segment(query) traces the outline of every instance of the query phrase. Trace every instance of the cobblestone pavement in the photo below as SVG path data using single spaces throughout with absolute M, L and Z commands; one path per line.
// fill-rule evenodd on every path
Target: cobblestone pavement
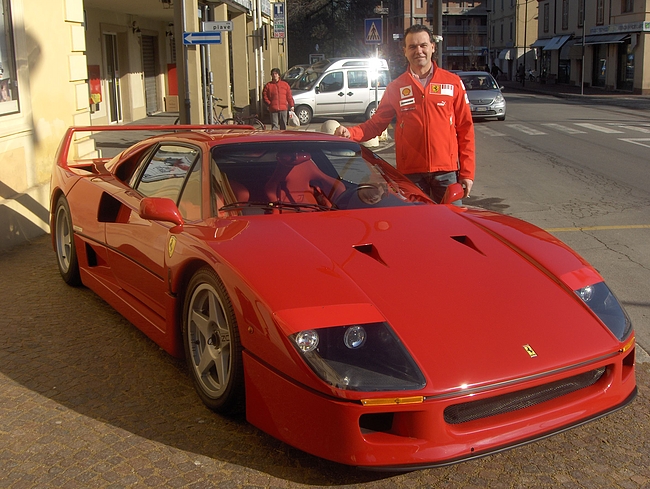
M 512 450 L 452 466 L 397 475 L 366 472 L 321 460 L 292 448 L 264 434 L 241 419 L 226 419 L 206 410 L 195 394 L 183 362 L 170 357 L 88 289 L 67 287 L 60 278 L 48 235 L 0 255 L 0 488 L 116 488 L 139 487 L 192 488 L 284 488 L 323 487 L 372 488 L 459 487 L 467 488 L 500 487 L 634 488 L 650 487 L 650 363 L 638 364 L 639 397 L 627 408 L 568 432 Z

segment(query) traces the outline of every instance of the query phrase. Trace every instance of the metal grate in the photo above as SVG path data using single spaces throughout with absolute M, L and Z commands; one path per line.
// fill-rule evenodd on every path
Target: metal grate
M 444 411 L 444 420 L 450 424 L 458 424 L 522 409 L 551 400 L 592 385 L 596 383 L 604 373 L 607 368 L 601 368 L 565 379 L 536 387 L 487 399 L 468 402 L 447 407 Z

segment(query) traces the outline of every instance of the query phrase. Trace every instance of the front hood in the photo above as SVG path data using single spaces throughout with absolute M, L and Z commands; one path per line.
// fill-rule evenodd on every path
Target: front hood
M 272 311 L 293 321 L 283 324 L 285 334 L 314 327 L 344 324 L 348 321 L 363 322 L 363 309 L 368 310 L 368 322 L 383 316 L 402 340 L 427 378 L 427 392 L 441 393 L 457 389 L 460 385 L 477 386 L 540 373 L 551 369 L 583 362 L 616 350 L 618 342 L 567 286 L 543 265 L 542 255 L 550 255 L 562 266 L 567 277 L 598 277 L 597 273 L 564 246 L 546 238 L 546 234 L 536 228 L 504 226 L 508 239 L 494 231 L 489 213 L 469 212 L 445 206 L 423 206 L 269 216 L 250 219 L 227 257 L 233 267 L 238 268 Z M 529 248 L 525 254 L 512 245 L 511 238 L 519 234 L 540 251 L 540 258 Z M 525 345 L 530 346 L 538 355 L 532 359 Z M 310 312 L 305 314 L 285 312 L 301 310 Z
M 469 99 L 472 103 L 485 105 L 491 103 L 500 92 L 495 91 L 485 90 L 481 90 L 479 91 L 468 91 L 467 94 Z

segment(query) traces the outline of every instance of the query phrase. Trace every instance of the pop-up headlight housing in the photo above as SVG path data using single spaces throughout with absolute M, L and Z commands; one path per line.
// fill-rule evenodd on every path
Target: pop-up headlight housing
M 576 293 L 583 301 L 599 318 L 621 342 L 631 333 L 632 325 L 630 318 L 620 304 L 618 300 L 604 282 L 600 282 L 595 284 L 584 287 L 575 291 Z

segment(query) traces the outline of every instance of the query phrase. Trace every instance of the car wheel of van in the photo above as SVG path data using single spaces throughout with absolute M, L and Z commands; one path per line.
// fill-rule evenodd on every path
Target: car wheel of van
M 311 108 L 304 106 L 299 106 L 294 110 L 297 116 L 300 121 L 301 125 L 306 125 L 310 123 L 312 119 L 313 115 Z
M 374 115 L 376 111 L 376 107 L 375 103 L 371 103 L 368 107 L 365 114 L 366 120 L 369 119 Z
M 198 395 L 207 407 L 222 414 L 238 414 L 244 411 L 244 382 L 242 348 L 236 319 L 231 301 L 223 283 L 212 269 L 205 267 L 196 272 L 189 282 L 183 308 L 182 331 L 186 360 Z

